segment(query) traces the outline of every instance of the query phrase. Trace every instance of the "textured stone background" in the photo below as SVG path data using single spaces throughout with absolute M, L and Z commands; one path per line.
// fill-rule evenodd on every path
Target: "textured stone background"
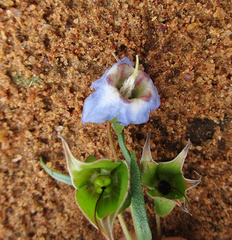
M 61 134 L 67 141 L 75 157 L 83 161 L 90 153 L 97 158 L 112 157 L 107 137 L 105 124 L 96 125 L 90 124 L 82 125 L 80 119 L 84 100 L 93 90 L 88 87 L 103 74 L 105 70 L 115 63 L 113 52 L 121 59 L 126 55 L 135 63 L 135 55 L 139 54 L 140 68 L 149 74 L 157 88 L 161 98 L 161 107 L 156 111 L 151 113 L 149 123 L 127 127 L 125 131 L 126 141 L 130 150 L 136 150 L 137 159 L 140 159 L 147 131 L 151 131 L 151 145 L 153 158 L 157 161 L 171 160 L 180 152 L 190 138 L 192 145 L 184 166 L 185 177 L 196 179 L 195 169 L 202 177 L 201 185 L 189 191 L 190 203 L 187 207 L 193 216 L 188 215 L 176 206 L 173 212 L 162 220 L 162 231 L 167 236 L 181 236 L 191 240 L 206 239 L 231 240 L 232 225 L 231 221 L 232 207 L 232 119 L 231 115 L 232 97 L 232 1 L 210 0 L 123 1 L 57 0 L 40 1 L 0 0 L 0 6 L 0 174 L 0 239 L 102 239 L 101 235 L 92 227 L 78 209 L 75 201 L 73 188 L 50 178 L 42 169 L 39 162 L 39 156 L 43 157 L 48 166 L 57 171 L 67 173 L 63 152 L 57 134 Z M 155 217 L 152 198 L 145 196 L 149 222 L 154 238 L 156 234 Z M 115 220 L 115 238 L 119 239 L 122 235 L 118 220 Z M 130 229 L 133 229 L 129 209 L 124 215 Z M 122 157 L 118 147 L 118 155 Z

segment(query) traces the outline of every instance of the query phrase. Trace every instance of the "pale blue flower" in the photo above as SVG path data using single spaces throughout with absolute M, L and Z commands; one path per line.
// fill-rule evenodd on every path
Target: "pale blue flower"
M 93 93 L 85 100 L 82 115 L 82 123 L 85 124 L 86 122 L 97 123 L 102 123 L 107 120 L 111 120 L 116 117 L 118 122 L 123 125 L 126 126 L 130 124 L 140 124 L 148 121 L 150 111 L 156 110 L 160 104 L 160 99 L 157 90 L 149 76 L 144 72 L 138 70 L 138 59 L 137 57 L 136 68 L 134 68 L 132 63 L 126 56 L 124 58 L 113 65 L 110 69 L 106 70 L 103 76 L 91 85 L 96 91 Z

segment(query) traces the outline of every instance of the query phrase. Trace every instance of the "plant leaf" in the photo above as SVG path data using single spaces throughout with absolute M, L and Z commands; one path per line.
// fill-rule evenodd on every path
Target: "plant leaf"
M 136 233 L 137 239 L 140 240 L 146 239 L 147 240 L 152 239 L 152 235 L 149 226 L 146 211 L 145 205 L 142 188 L 140 178 L 140 171 L 137 163 L 136 160 L 135 152 L 133 152 L 131 156 L 131 165 L 130 169 L 131 175 L 131 193 L 132 197 L 131 202 L 131 208 L 134 225 Z
M 148 240 L 152 238 L 151 232 L 149 226 L 146 211 L 145 204 L 143 196 L 142 188 L 140 178 L 140 171 L 138 165 L 136 161 L 136 157 L 134 151 L 131 155 L 127 148 L 125 144 L 124 137 L 124 132 L 122 131 L 118 136 L 119 145 L 122 152 L 127 162 L 130 167 L 130 171 L 131 177 L 130 181 L 131 191 L 131 206 L 132 216 L 136 233 L 137 239 L 140 240 L 144 239 Z
M 68 175 L 62 174 L 54 171 L 47 167 L 45 163 L 43 161 L 41 156 L 40 159 L 41 164 L 46 172 L 53 178 L 62 182 L 66 184 L 72 185 L 71 177 Z

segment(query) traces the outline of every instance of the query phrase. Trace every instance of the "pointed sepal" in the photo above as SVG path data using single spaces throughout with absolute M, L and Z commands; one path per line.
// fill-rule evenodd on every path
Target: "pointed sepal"
M 115 132 L 118 134 L 122 133 L 123 130 L 125 126 L 121 125 L 117 120 L 117 117 L 116 117 L 111 120 L 107 120 L 112 123 L 112 126 Z

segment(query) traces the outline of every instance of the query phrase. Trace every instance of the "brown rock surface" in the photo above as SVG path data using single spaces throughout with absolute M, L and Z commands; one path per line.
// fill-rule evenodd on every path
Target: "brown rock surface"
M 121 59 L 126 55 L 135 63 L 135 55 L 139 54 L 140 68 L 149 74 L 160 93 L 161 105 L 157 111 L 151 113 L 149 122 L 141 125 L 131 125 L 125 129 L 126 140 L 130 150 L 136 150 L 137 159 L 140 159 L 147 131 L 151 131 L 151 145 L 153 157 L 156 161 L 170 160 L 178 154 L 190 138 L 192 145 L 184 166 L 185 177 L 196 178 L 195 170 L 202 175 L 202 181 L 199 186 L 189 191 L 190 203 L 188 207 L 193 216 L 188 215 L 176 206 L 173 212 L 162 220 L 162 229 L 165 236 L 181 236 L 191 240 L 205 239 L 230 240 L 232 230 L 232 116 L 232 8 L 231 1 L 215 1 L 199 0 L 180 1 L 170 0 L 126 1 L 86 0 L 26 1 L 17 0 L 13 1 L 0 1 L 0 165 L 0 239 L 102 239 L 101 235 L 88 222 L 78 209 L 75 200 L 73 188 L 54 180 L 45 173 L 39 162 L 40 155 L 55 171 L 67 173 L 62 147 L 56 134 L 61 134 L 67 141 L 74 155 L 81 160 L 91 154 L 98 158 L 112 157 L 107 137 L 105 124 L 90 124 L 82 125 L 80 119 L 84 100 L 92 91 L 89 86 L 103 74 L 105 70 L 115 63 L 113 52 Z M 155 239 L 156 233 L 155 216 L 152 199 L 145 195 L 149 222 Z M 123 235 L 117 219 L 115 225 L 115 238 L 119 239 Z M 129 210 L 125 214 L 129 229 L 133 230 Z M 122 157 L 118 147 L 118 155 Z

